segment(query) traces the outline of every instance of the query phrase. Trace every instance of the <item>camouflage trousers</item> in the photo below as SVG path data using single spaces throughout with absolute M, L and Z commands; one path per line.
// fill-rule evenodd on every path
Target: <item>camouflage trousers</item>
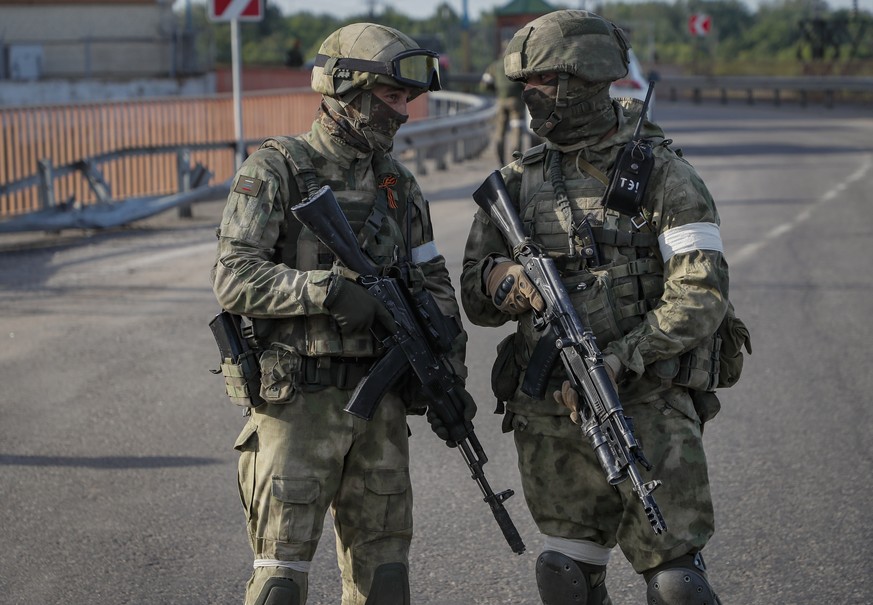
M 408 432 L 403 401 L 390 393 L 383 398 L 371 422 L 353 416 L 342 410 L 351 392 L 328 388 L 314 393 L 297 393 L 288 404 L 265 404 L 255 409 L 234 446 L 240 453 L 238 475 L 240 493 L 256 567 L 247 587 L 245 605 L 253 604 L 269 577 L 291 577 L 300 587 L 305 601 L 309 564 L 315 553 L 328 507 L 333 517 L 339 566 L 343 584 L 342 605 L 364 605 L 375 569 L 385 563 L 407 563 L 412 531 L 412 494 L 408 466 Z
M 635 434 L 653 468 L 650 472 L 639 468 L 644 480 L 660 479 L 663 483 L 653 494 L 668 527 L 667 531 L 657 536 L 653 531 L 628 479 L 615 487 L 608 484 L 590 446 L 581 429 L 566 416 L 515 416 L 512 420 L 523 489 L 528 506 L 540 532 L 547 536 L 589 541 L 610 549 L 618 544 L 635 570 L 640 573 L 687 553 L 702 549 L 714 532 L 714 517 L 700 424 L 686 391 L 674 388 L 648 403 L 635 404 L 625 407 L 625 415 L 632 418 Z

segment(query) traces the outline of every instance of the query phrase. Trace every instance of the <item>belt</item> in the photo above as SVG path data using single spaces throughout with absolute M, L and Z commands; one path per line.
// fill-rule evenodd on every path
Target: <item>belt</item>
M 300 375 L 302 384 L 307 386 L 334 387 L 345 390 L 354 389 L 367 373 L 375 361 L 374 358 L 313 357 L 312 357 L 303 357 Z

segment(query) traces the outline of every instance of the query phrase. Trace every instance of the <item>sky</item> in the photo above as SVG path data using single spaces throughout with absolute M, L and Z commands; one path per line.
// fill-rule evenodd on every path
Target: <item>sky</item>
M 361 15 L 372 5 L 377 13 L 387 7 L 416 19 L 420 19 L 432 16 L 436 7 L 444 0 L 328 0 L 327 2 L 313 3 L 300 0 L 268 0 L 285 14 L 291 14 L 305 10 L 317 14 L 327 13 L 341 18 L 351 15 Z M 508 4 L 510 0 L 465 0 L 469 19 L 476 20 L 480 14 Z M 832 9 L 853 8 L 853 0 L 826 0 Z M 586 0 L 558 0 L 553 3 L 576 8 L 586 8 Z M 459 15 L 463 14 L 464 0 L 447 0 L 448 4 L 453 7 Z M 857 0 L 859 9 L 873 12 L 873 0 Z M 744 0 L 752 8 L 758 7 L 759 1 L 767 2 L 769 0 Z M 588 6 L 592 8 L 596 4 L 596 0 L 588 0 Z M 176 4 L 182 4 L 182 0 L 176 0 Z

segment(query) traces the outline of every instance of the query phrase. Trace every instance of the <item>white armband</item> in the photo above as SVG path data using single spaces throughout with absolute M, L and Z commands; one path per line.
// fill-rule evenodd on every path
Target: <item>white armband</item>
M 723 244 L 721 239 L 719 226 L 714 223 L 699 222 L 684 225 L 670 229 L 659 235 L 658 240 L 662 258 L 665 263 L 676 254 L 686 253 L 697 250 L 708 250 L 724 253 Z
M 433 240 L 412 249 L 411 254 L 412 256 L 411 261 L 416 264 L 424 263 L 440 255 Z

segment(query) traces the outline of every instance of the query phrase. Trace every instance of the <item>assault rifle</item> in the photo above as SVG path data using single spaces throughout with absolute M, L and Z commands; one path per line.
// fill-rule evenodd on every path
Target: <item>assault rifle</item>
M 521 264 L 526 275 L 535 286 L 545 302 L 543 313 L 535 311 L 534 327 L 543 333 L 533 352 L 522 383 L 522 391 L 533 398 L 543 399 L 551 372 L 559 355 L 572 388 L 581 395 L 578 412 L 582 429 L 611 485 L 617 485 L 629 477 L 655 534 L 661 534 L 667 527 L 652 493 L 661 483 L 659 479 L 644 482 L 636 465 L 638 461 L 647 471 L 652 468 L 635 437 L 629 420 L 625 416 L 616 389 L 606 370 L 592 331 L 582 323 L 572 304 L 553 259 L 539 249 L 526 235 L 500 173 L 495 170 L 473 194 L 473 198 L 500 230 L 513 252 L 514 259 Z
M 441 313 L 431 295 L 424 290 L 413 295 L 405 285 L 402 268 L 394 266 L 381 273 L 363 253 L 354 234 L 331 189 L 325 185 L 314 195 L 291 209 L 295 217 L 315 234 L 347 268 L 359 274 L 357 281 L 385 306 L 394 318 L 396 325 L 395 333 L 378 336 L 386 351 L 355 389 L 344 410 L 369 421 L 385 393 L 402 377 L 414 375 L 429 401 L 429 406 L 448 430 L 450 443 L 456 444 L 512 550 L 519 555 L 526 548 L 503 503 L 515 493 L 510 489 L 494 494 L 481 468 L 488 460 L 470 422 L 463 417 L 464 404 L 459 392 L 460 382 L 447 357 L 453 340 L 461 332 L 458 324 Z

